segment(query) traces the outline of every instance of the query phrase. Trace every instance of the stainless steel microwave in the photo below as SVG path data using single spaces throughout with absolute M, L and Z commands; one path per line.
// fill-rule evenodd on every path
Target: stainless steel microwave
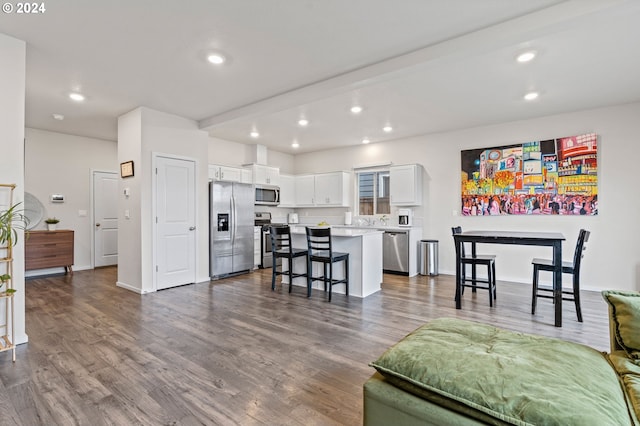
M 255 205 L 268 205 L 275 206 L 279 204 L 280 200 L 280 188 L 276 186 L 264 185 L 255 185 Z

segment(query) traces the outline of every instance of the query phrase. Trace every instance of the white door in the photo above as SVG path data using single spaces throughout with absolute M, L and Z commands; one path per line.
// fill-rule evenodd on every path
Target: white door
M 196 282 L 196 250 L 195 225 L 196 221 L 195 192 L 195 161 L 157 156 L 156 161 L 156 285 L 157 290 Z
M 93 172 L 93 213 L 94 235 L 94 267 L 99 267 L 113 265 L 117 264 L 118 222 L 118 174 L 114 172 Z

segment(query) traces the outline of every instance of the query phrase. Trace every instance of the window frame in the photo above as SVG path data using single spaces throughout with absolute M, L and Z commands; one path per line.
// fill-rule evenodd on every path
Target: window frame
M 391 208 L 389 199 L 388 206 L 389 212 L 380 212 L 378 209 L 379 205 L 378 200 L 380 174 L 383 173 L 389 175 L 389 181 L 388 185 L 390 190 L 390 167 L 376 167 L 374 168 L 363 168 L 354 170 L 355 178 L 355 204 L 354 202 L 355 210 L 355 214 L 358 216 L 367 216 L 386 215 L 390 214 Z M 363 214 L 360 210 L 360 174 L 370 174 L 375 174 L 373 181 L 373 214 Z

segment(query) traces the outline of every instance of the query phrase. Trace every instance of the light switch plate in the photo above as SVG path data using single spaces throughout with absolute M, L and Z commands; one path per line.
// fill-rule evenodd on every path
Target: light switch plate
M 87 210 L 78 210 L 78 216 L 81 217 L 86 217 L 87 215 Z

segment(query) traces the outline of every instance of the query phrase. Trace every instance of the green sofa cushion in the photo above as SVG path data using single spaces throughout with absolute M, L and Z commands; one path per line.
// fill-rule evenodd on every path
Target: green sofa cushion
M 612 319 L 614 321 L 616 341 L 627 353 L 632 358 L 640 358 L 640 293 L 629 291 L 620 291 L 608 290 L 602 292 L 603 297 L 611 307 Z
M 484 324 L 449 318 L 441 318 L 432 321 L 414 331 L 387 351 L 377 360 L 370 364 L 395 385 L 424 398 L 435 392 L 451 402 L 447 408 L 467 414 L 475 410 L 488 414 L 500 422 L 517 425 L 580 425 L 631 424 L 624 394 L 617 375 L 603 354 L 586 346 L 556 339 L 507 331 Z
M 632 409 L 632 414 L 637 424 L 640 413 L 640 360 L 628 357 L 625 351 L 617 350 L 608 355 L 611 364 L 621 378 L 627 398 L 628 404 Z

